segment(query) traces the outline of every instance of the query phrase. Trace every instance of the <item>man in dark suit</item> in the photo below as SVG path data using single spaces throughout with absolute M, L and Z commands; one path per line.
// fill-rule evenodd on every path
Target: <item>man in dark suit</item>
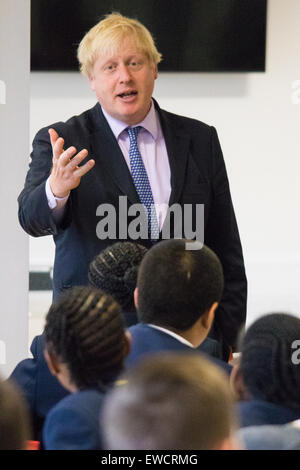
M 221 264 L 217 256 L 208 247 L 203 246 L 201 250 L 196 249 L 199 242 L 190 242 L 193 246 L 191 251 L 186 250 L 186 240 L 179 240 L 173 239 L 163 241 L 150 249 L 144 257 L 139 268 L 137 286 L 135 293 L 135 300 L 139 322 L 128 330 L 131 337 L 131 344 L 130 351 L 126 359 L 126 367 L 131 367 L 153 353 L 176 352 L 187 352 L 198 355 L 204 355 L 201 347 L 207 336 L 213 323 L 215 313 L 223 291 L 223 273 Z M 229 364 L 209 355 L 209 360 L 230 374 L 232 368 Z
M 103 248 L 119 239 L 136 240 L 148 247 L 158 241 L 157 236 L 149 237 L 147 230 L 137 234 L 134 204 L 144 204 L 149 217 L 149 206 L 155 208 L 150 230 L 156 225 L 161 239 L 166 227 L 170 229 L 168 237 L 198 238 L 203 230 L 205 243 L 217 253 L 223 265 L 225 280 L 224 295 L 217 313 L 212 335 L 222 343 L 225 356 L 235 344 L 238 330 L 245 320 L 247 289 L 242 250 L 235 218 L 223 156 L 215 129 L 201 122 L 163 111 L 151 97 L 157 75 L 157 65 L 161 58 L 148 31 L 140 23 L 117 14 L 108 16 L 87 33 L 79 46 L 78 55 L 82 73 L 87 76 L 98 100 L 96 106 L 80 115 L 40 130 L 33 141 L 32 159 L 24 188 L 19 197 L 19 219 L 23 228 L 32 236 L 53 235 L 56 246 L 54 269 L 54 298 L 63 290 L 72 286 L 86 284 L 89 263 Z M 175 203 L 182 213 L 180 221 L 168 211 Z M 199 208 L 202 203 L 205 208 L 203 221 L 199 219 Z M 134 144 L 132 136 L 134 127 L 138 135 Z M 88 155 L 93 157 L 84 163 Z

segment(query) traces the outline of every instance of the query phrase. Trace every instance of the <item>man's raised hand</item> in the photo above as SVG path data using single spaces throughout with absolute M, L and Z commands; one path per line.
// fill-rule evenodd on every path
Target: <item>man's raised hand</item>
M 54 196 L 62 198 L 68 196 L 71 190 L 79 186 L 82 176 L 92 169 L 95 164 L 95 160 L 91 159 L 81 166 L 77 166 L 88 156 L 88 152 L 85 148 L 76 154 L 77 150 L 76 148 L 72 146 L 65 150 L 63 149 L 64 139 L 58 136 L 57 132 L 53 129 L 49 129 L 50 140 L 53 154 L 53 165 L 49 181 L 51 190 Z

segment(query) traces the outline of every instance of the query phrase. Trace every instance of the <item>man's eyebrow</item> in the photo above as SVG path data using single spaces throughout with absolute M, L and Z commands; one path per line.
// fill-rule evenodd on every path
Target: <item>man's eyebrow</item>
M 144 57 L 142 53 L 136 53 L 131 55 L 125 60 L 127 61 L 134 60 L 132 59 L 139 61 L 145 60 L 144 59 Z
M 101 64 L 101 67 L 105 67 L 106 65 L 115 63 L 118 61 L 114 58 L 110 58 L 106 60 Z
M 142 52 L 133 52 L 133 53 L 126 56 L 124 60 L 125 62 L 129 61 L 133 59 L 137 59 L 142 60 L 144 59 L 143 54 Z M 100 65 L 101 68 L 104 68 L 106 65 L 116 63 L 120 60 L 119 59 L 117 56 L 112 56 L 114 57 L 111 57 L 106 60 L 101 64 Z

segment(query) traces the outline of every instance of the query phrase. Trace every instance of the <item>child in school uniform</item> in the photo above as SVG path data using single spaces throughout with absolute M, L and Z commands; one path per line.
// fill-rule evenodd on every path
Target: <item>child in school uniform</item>
M 125 331 L 120 306 L 107 294 L 98 289 L 87 287 L 75 287 L 60 296 L 58 301 L 51 306 L 46 318 L 45 335 L 45 359 L 52 374 L 56 376 L 60 383 L 71 393 L 56 404 L 47 415 L 43 430 L 43 440 L 46 450 L 98 450 L 102 448 L 101 439 L 99 431 L 99 415 L 105 393 L 115 381 L 123 368 L 123 363 L 129 348 L 129 344 Z

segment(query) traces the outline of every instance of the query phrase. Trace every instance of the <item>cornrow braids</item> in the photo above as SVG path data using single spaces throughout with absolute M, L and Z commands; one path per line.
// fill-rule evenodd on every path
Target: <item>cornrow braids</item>
M 241 369 L 245 385 L 254 398 L 262 399 L 266 401 L 300 410 L 300 366 L 292 362 L 292 356 L 293 352 L 292 345 L 295 340 L 300 340 L 300 319 L 292 315 L 281 313 L 273 313 L 260 318 L 253 323 L 246 332 L 242 344 L 242 350 Z
M 125 340 L 125 331 L 120 307 L 114 299 L 100 290 L 92 287 L 74 287 L 61 295 L 56 303 L 52 304 L 46 318 L 45 334 L 47 349 L 52 352 L 63 362 L 67 364 L 71 378 L 78 388 L 83 388 L 93 386 L 101 387 L 101 385 L 109 382 L 122 370 L 123 364 Z
M 142 259 L 147 252 L 147 248 L 139 244 L 128 242 L 118 242 L 104 249 L 91 263 L 89 267 L 88 277 L 90 285 L 101 289 L 114 297 L 124 310 L 134 310 L 133 294 L 136 286 L 138 268 Z

